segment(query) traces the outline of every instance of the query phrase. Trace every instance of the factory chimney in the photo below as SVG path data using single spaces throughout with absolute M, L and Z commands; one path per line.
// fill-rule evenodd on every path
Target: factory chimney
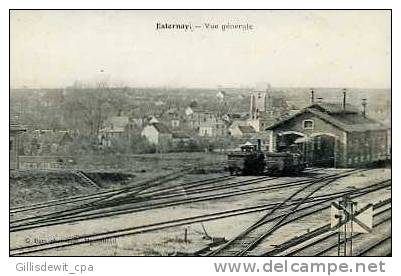
M 250 109 L 250 113 L 249 115 L 251 120 L 254 119 L 254 111 L 253 113 L 254 107 L 254 98 L 253 94 L 251 94 L 251 98 Z
M 346 97 L 347 91 L 345 88 L 342 90 L 343 96 L 343 100 L 342 107 L 345 112 L 346 108 Z
M 268 111 L 272 110 L 272 101 L 271 92 L 271 88 L 270 84 L 269 84 L 266 90 L 267 98 L 267 104 L 265 101 L 265 111 L 270 110 Z
M 362 100 L 362 105 L 363 109 L 362 113 L 363 117 L 366 117 L 366 112 L 367 100 L 368 99 L 364 98 Z
M 314 104 L 315 100 L 315 93 L 313 88 L 312 87 L 310 91 L 311 95 L 310 100 L 311 104 Z

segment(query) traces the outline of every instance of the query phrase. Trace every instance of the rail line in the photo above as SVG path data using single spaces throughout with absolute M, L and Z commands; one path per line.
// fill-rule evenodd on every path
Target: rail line
M 326 256 L 329 251 L 336 250 L 337 248 L 337 242 L 335 245 L 331 245 L 331 246 L 313 255 L 318 256 Z M 374 227 L 377 227 L 385 223 L 390 222 L 391 222 L 391 217 L 388 218 L 378 223 L 374 224 Z M 361 236 L 363 234 L 358 233 L 353 236 L 353 240 L 354 239 Z
M 261 256 L 303 256 L 308 254 L 303 254 L 302 252 L 309 249 L 313 250 L 316 245 L 321 245 L 333 238 L 333 242 L 337 247 L 337 233 L 330 231 L 330 224 L 327 224 L 310 232 L 283 243 L 274 249 L 261 254 Z M 391 204 L 391 200 L 389 199 L 378 203 L 374 205 L 374 210 L 384 207 Z M 380 211 L 374 214 L 375 219 L 376 218 L 389 211 L 391 207 Z M 356 196 L 352 196 L 355 198 Z
M 29 206 L 17 208 L 10 211 L 11 216 L 21 213 L 25 213 L 58 206 L 63 206 L 68 207 L 68 205 L 91 200 L 90 202 L 83 203 L 79 205 L 74 205 L 62 210 L 55 211 L 50 209 L 49 213 L 53 216 L 67 214 L 71 212 L 78 212 L 89 211 L 98 208 L 102 202 L 114 197 L 125 197 L 129 196 L 133 197 L 142 192 L 157 187 L 162 186 L 165 184 L 183 176 L 190 170 L 194 168 L 186 168 L 176 172 L 175 172 L 149 180 L 144 181 L 139 184 L 131 185 L 127 187 L 110 190 L 86 196 L 82 196 L 74 197 L 60 201 L 54 200 L 50 202 L 35 204 Z M 219 182 L 231 178 L 230 176 L 221 176 L 210 179 L 193 181 L 187 184 L 201 183 L 200 185 L 209 183 L 210 182 Z M 34 219 L 40 217 L 37 215 L 25 217 L 12 220 L 11 224 Z M 45 216 L 45 213 L 39 216 Z
M 10 225 L 10 230 L 11 232 L 14 224 L 19 223 L 36 219 L 40 217 L 44 217 L 49 216 L 54 217 L 66 215 L 70 214 L 72 212 L 77 212 L 77 213 L 91 210 L 95 208 L 100 202 L 116 195 L 120 195 L 121 193 L 125 193 L 136 194 L 144 189 L 155 186 L 160 185 L 166 182 L 171 181 L 180 177 L 183 175 L 183 171 L 173 174 L 169 177 L 165 177 L 159 178 L 154 181 L 147 181 L 141 184 L 134 187 L 125 188 L 122 192 L 120 188 L 119 191 L 105 194 L 97 195 L 99 196 L 94 197 L 95 201 L 92 201 L 88 203 L 84 203 L 62 210 L 43 215 L 38 215 L 30 216 L 23 218 L 11 220 Z M 41 206 L 42 209 L 45 206 Z M 66 203 L 62 204 L 65 206 Z
M 35 217 L 12 222 L 10 231 L 12 232 L 30 229 L 40 227 L 60 224 L 69 222 L 106 217 L 112 215 L 117 215 L 142 211 L 158 208 L 168 207 L 190 203 L 223 198 L 240 195 L 272 190 L 307 184 L 312 180 L 307 179 L 305 180 L 296 180 L 285 183 L 243 190 L 219 193 L 219 194 L 197 196 L 193 197 L 188 197 L 188 195 L 194 194 L 198 194 L 198 192 L 190 192 L 186 194 L 184 199 L 180 199 L 174 198 L 166 202 L 157 202 L 157 200 L 167 199 L 170 197 L 156 199 L 152 200 L 139 198 L 135 200 L 129 197 L 124 200 L 119 200 L 108 205 L 99 206 L 90 214 L 81 214 L 85 211 L 89 211 L 78 208 L 76 213 L 72 212 L 65 214 L 53 214 L 45 216 Z M 234 186 L 242 186 L 270 180 L 276 178 L 264 177 L 260 177 L 255 179 L 238 181 L 225 186 L 229 188 L 231 184 L 237 184 Z M 138 204 L 135 206 L 124 207 L 124 204 Z M 33 219 L 33 221 L 29 221 L 29 219 Z
M 206 185 L 212 183 L 217 183 L 222 182 L 228 180 L 232 178 L 231 176 L 220 176 L 222 177 L 211 178 L 213 179 L 199 180 L 195 181 L 184 184 L 179 184 L 180 188 L 187 189 L 184 187 L 189 186 L 191 187 L 194 186 Z M 130 197 L 129 200 L 131 202 L 139 202 L 143 201 L 148 200 L 148 198 L 144 198 L 143 199 L 142 194 L 146 196 L 147 197 L 153 194 L 151 193 L 143 193 L 139 192 L 138 195 L 140 194 L 142 196 L 137 198 Z M 39 216 L 35 216 L 19 219 L 14 220 L 10 223 L 16 223 L 26 221 L 33 219 L 37 219 L 39 217 L 46 217 L 48 214 L 46 214 Z M 60 218 L 65 211 L 74 211 L 75 209 L 68 209 L 56 214 L 60 214 Z M 115 204 L 120 203 L 120 204 L 125 203 L 121 200 L 119 200 L 114 202 L 117 203 Z M 101 208 L 107 206 L 105 205 L 98 205 L 97 207 Z M 164 188 L 164 192 L 159 194 L 169 193 Z M 76 206 L 76 210 L 80 210 L 80 206 Z M 49 214 L 54 217 L 54 213 Z M 87 208 L 87 205 L 83 206 Z M 70 214 L 66 214 L 66 215 L 70 215 L 71 213 Z
M 315 256 L 326 256 L 329 252 L 333 250 L 337 250 L 337 241 L 332 242 L 330 243 L 329 239 L 326 239 L 330 245 L 322 250 L 319 251 L 314 253 Z M 378 222 L 373 225 L 374 227 L 378 227 L 386 223 L 391 222 L 391 208 L 386 209 L 388 210 L 384 210 L 387 212 L 388 216 Z M 353 235 L 353 239 L 355 239 L 359 237 L 364 234 L 359 233 L 355 233 L 357 234 Z M 390 202 L 387 203 L 390 204 Z
M 81 195 L 73 196 L 61 199 L 56 199 L 45 202 L 41 202 L 28 205 L 15 207 L 10 209 L 10 214 L 18 213 L 33 210 L 66 204 L 82 201 L 101 198 L 104 196 L 108 196 L 113 195 L 117 193 L 123 193 L 130 190 L 140 188 L 151 188 L 150 184 L 155 182 L 159 182 L 163 181 L 165 182 L 173 180 L 178 178 L 184 175 L 192 170 L 196 168 L 213 165 L 223 165 L 227 162 L 217 162 L 208 163 L 204 163 L 193 165 L 189 164 L 185 165 L 182 169 L 163 175 L 148 180 L 144 180 L 138 183 L 124 187 L 119 188 L 107 189 L 100 192 L 94 193 L 87 195 Z M 80 172 L 82 173 L 82 171 L 77 171 Z
M 147 180 L 125 187 L 113 189 L 107 189 L 97 193 L 93 193 L 88 195 L 83 195 L 73 196 L 65 198 L 60 199 L 56 199 L 44 202 L 36 203 L 28 205 L 15 207 L 10 209 L 10 214 L 20 213 L 42 209 L 57 206 L 83 201 L 94 199 L 101 198 L 105 196 L 111 195 L 117 192 L 122 192 L 128 189 L 139 188 L 149 183 L 157 181 L 162 181 L 164 180 L 166 184 L 170 179 L 174 180 L 176 175 L 182 172 L 180 171 L 171 173 Z M 169 191 L 175 189 L 177 190 L 181 188 L 192 188 L 191 184 L 195 184 L 199 182 L 206 184 L 208 182 L 212 183 L 216 183 L 223 180 L 235 178 L 234 176 L 221 176 L 217 177 L 201 180 L 194 181 L 185 184 L 181 183 L 167 187 L 158 188 L 154 193 Z M 308 169 L 304 172 L 308 173 L 321 170 L 315 168 L 313 169 Z M 151 195 L 153 186 L 146 189 L 149 190 L 148 194 Z
M 180 199 L 173 199 L 167 202 L 141 201 L 136 202 L 137 205 L 125 207 L 122 201 L 116 202 L 114 206 L 104 206 L 101 208 L 94 209 L 92 214 L 82 214 L 85 210 L 77 209 L 78 212 L 54 216 L 52 213 L 50 216 L 33 217 L 34 221 L 32 221 L 26 222 L 27 219 L 18 221 L 27 223 L 21 224 L 12 223 L 10 232 L 25 230 L 40 227 L 78 221 L 106 217 L 112 215 L 117 215 L 143 211 L 159 208 L 171 207 L 184 204 L 218 199 L 247 194 L 276 189 L 285 188 L 278 185 L 277 186 L 260 188 L 242 191 L 227 192 L 213 195 L 208 195 L 188 198 Z M 300 183 L 294 183 L 294 185 L 300 185 L 307 181 Z M 50 222 L 56 222 L 58 221 L 63 221 L 60 223 L 47 223 Z M 44 223 L 46 224 L 36 225 L 39 223 Z M 135 204 L 135 201 L 130 203 Z M 108 208 L 110 210 L 104 210 Z
M 376 255 L 378 254 L 374 253 L 376 250 L 380 250 L 381 247 L 387 247 L 391 248 L 391 238 L 392 240 L 391 234 L 390 236 L 386 236 L 384 239 L 380 240 L 367 248 L 359 253 L 358 256 L 378 256 Z M 390 250 L 391 252 L 391 249 Z
M 139 193 L 141 199 L 152 199 L 159 198 L 159 196 L 168 197 L 179 196 L 184 194 L 186 195 L 210 191 L 220 190 L 224 188 L 229 188 L 254 184 L 252 181 L 256 183 L 260 181 L 273 180 L 279 177 L 262 176 L 258 176 L 248 180 L 243 180 L 216 185 L 218 181 L 211 179 L 212 181 L 205 180 L 199 184 L 190 185 L 184 184 L 178 184 L 171 186 L 159 189 L 159 188 L 155 191 L 143 192 Z M 320 170 L 321 169 L 310 169 L 305 172 L 305 176 L 312 177 L 306 174 L 308 173 Z M 223 180 L 231 179 L 236 178 L 235 176 L 226 176 Z M 172 193 L 176 190 L 176 194 Z
M 162 222 L 141 226 L 131 227 L 122 229 L 87 235 L 83 235 L 79 237 L 69 238 L 61 240 L 48 242 L 43 244 L 24 246 L 11 249 L 10 254 L 13 255 L 21 255 L 49 250 L 57 248 L 62 248 L 82 244 L 105 240 L 105 239 L 122 237 L 146 232 L 159 230 L 167 228 L 213 220 L 256 212 L 267 210 L 274 208 L 274 204 L 268 204 L 257 206 L 232 210 L 210 214 Z M 319 197 L 309 199 L 310 201 L 321 202 L 329 201 L 341 197 L 343 193 L 337 193 L 334 195 L 326 195 Z M 353 193 L 364 194 L 381 188 L 372 186 L 371 187 L 367 187 L 362 191 L 353 191 Z M 286 215 L 284 214 L 279 214 L 269 219 L 269 220 L 274 221 Z M 327 207 L 321 207 L 317 210 L 313 210 L 308 214 L 328 208 Z M 310 206 L 308 206 L 298 210 L 306 210 L 310 208 Z M 296 199 L 295 201 L 290 204 L 298 204 Z
M 45 208 L 82 201 L 100 198 L 119 192 L 129 189 L 141 188 L 151 183 L 159 181 L 169 181 L 170 179 L 174 180 L 177 177 L 181 176 L 182 171 L 180 171 L 171 173 L 148 180 L 143 181 L 134 185 L 129 185 L 131 186 L 121 188 L 113 189 L 108 189 L 101 192 L 95 193 L 88 195 L 83 195 L 68 197 L 69 198 L 51 200 L 46 202 L 36 203 L 29 205 L 25 206 L 21 206 L 10 209 L 10 214 L 25 212 Z
M 66 205 L 96 198 L 103 198 L 103 192 L 102 194 L 98 194 L 90 195 L 84 198 L 81 198 L 69 200 L 62 200 L 61 202 L 57 202 L 48 204 L 44 203 L 39 206 L 28 207 L 28 208 L 21 210 L 19 210 L 9 211 L 13 213 L 13 214 L 18 213 L 22 213 L 32 211 L 36 211 L 36 210 L 48 208 L 60 205 Z M 230 176 L 222 176 L 214 178 L 211 179 L 194 181 L 187 184 L 201 183 L 198 185 L 207 184 L 208 182 L 215 181 L 212 183 L 216 183 L 224 181 L 231 178 Z M 168 178 L 170 179 L 163 179 L 164 183 L 163 184 L 169 183 L 170 181 L 175 179 L 176 178 L 172 179 Z M 16 219 L 12 221 L 20 221 Z M 152 180 L 155 181 L 161 181 L 159 180 Z M 29 218 L 25 218 L 23 219 L 27 219 Z
M 290 222 L 297 219 L 301 216 L 297 214 L 297 209 L 311 196 L 318 191 L 339 179 L 362 171 L 364 170 L 354 170 L 344 173 L 340 173 L 334 176 L 330 176 L 323 179 L 315 180 L 291 194 L 286 200 L 280 203 L 248 228 L 237 236 L 224 245 L 209 253 L 210 256 L 242 256 L 254 248 L 266 238 L 283 225 L 288 223 L 288 218 Z M 306 194 L 302 196 L 298 204 L 286 211 L 285 215 L 277 221 L 270 223 L 272 224 L 267 227 L 261 227 L 271 221 L 265 219 L 270 217 L 277 210 L 283 206 L 287 201 L 291 200 L 300 193 L 306 193 Z M 311 207 L 317 206 L 315 203 Z

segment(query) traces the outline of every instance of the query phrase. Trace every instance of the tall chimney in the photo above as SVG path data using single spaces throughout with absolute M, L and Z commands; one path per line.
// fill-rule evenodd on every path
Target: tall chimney
M 343 96 L 343 102 L 342 106 L 344 111 L 346 110 L 346 97 L 347 91 L 345 88 L 342 90 Z
M 362 113 L 363 117 L 366 117 L 366 112 L 367 100 L 368 99 L 364 98 L 362 100 L 362 105 L 363 109 Z
M 253 118 L 254 114 L 254 111 L 253 113 L 254 107 L 254 97 L 252 93 L 251 94 L 250 110 L 250 115 L 249 113 L 250 119 L 255 119 Z
M 265 111 L 270 110 L 268 111 L 272 110 L 272 102 L 271 91 L 271 87 L 269 84 L 266 90 L 267 99 L 267 103 L 265 100 Z
M 315 93 L 313 88 L 312 87 L 310 91 L 311 95 L 310 100 L 311 104 L 314 104 L 315 100 Z

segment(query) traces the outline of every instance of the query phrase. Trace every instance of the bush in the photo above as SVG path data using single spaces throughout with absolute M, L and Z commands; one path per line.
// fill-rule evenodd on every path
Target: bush
M 155 153 L 157 149 L 156 146 L 148 142 L 146 138 L 140 135 L 136 135 L 132 137 L 131 136 L 130 149 L 131 153 L 138 153 L 136 154 L 145 153 Z

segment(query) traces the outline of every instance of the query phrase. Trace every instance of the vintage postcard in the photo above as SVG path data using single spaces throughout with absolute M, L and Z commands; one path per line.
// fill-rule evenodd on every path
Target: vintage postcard
M 10 120 L 9 124 L 10 192 L 10 256 L 332 256 L 392 256 L 391 113 L 391 10 L 10 10 Z M 22 269 L 29 272 L 32 264 L 26 263 Z

